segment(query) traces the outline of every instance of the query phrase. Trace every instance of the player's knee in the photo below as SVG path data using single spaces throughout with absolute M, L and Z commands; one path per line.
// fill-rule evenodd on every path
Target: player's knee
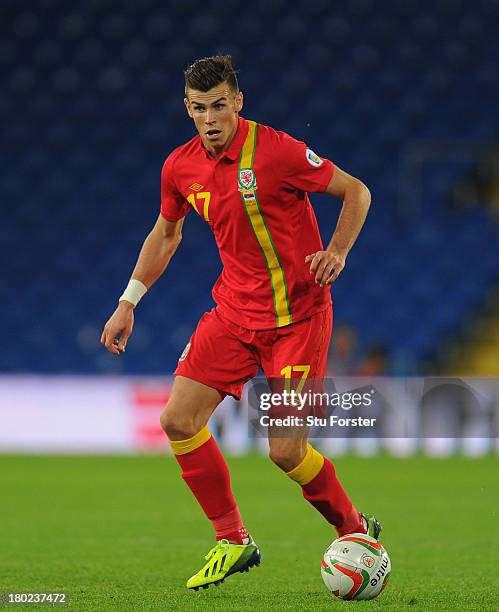
M 281 445 L 271 446 L 269 454 L 270 459 L 280 468 L 285 472 L 289 472 L 299 465 L 303 459 L 303 454 L 300 445 L 290 445 L 285 444 Z
M 160 417 L 160 423 L 163 430 L 170 439 L 175 440 L 182 440 L 187 439 L 193 436 L 197 433 L 193 419 L 178 412 L 168 405 L 167 405 Z

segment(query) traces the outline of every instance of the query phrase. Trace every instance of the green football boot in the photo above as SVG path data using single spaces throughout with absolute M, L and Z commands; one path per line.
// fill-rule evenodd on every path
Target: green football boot
M 363 520 L 367 535 L 371 536 L 377 540 L 378 539 L 382 529 L 381 525 L 374 515 L 368 515 L 361 513 L 361 516 Z
M 207 562 L 200 571 L 193 575 L 186 583 L 187 588 L 197 590 L 201 587 L 207 589 L 211 583 L 217 585 L 224 582 L 225 578 L 239 572 L 247 572 L 251 567 L 260 565 L 261 556 L 258 548 L 254 541 L 250 538 L 249 544 L 233 544 L 224 539 L 219 541 L 209 552 L 205 557 Z

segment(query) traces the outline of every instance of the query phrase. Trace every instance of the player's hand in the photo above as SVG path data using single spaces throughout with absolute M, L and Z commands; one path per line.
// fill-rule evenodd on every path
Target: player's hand
M 118 355 L 125 352 L 127 342 L 132 332 L 134 321 L 134 306 L 130 303 L 125 301 L 121 301 L 113 314 L 105 325 L 101 338 L 101 342 L 109 352 Z
M 336 280 L 343 269 L 345 265 L 345 256 L 338 253 L 331 253 L 327 251 L 320 251 L 306 256 L 305 263 L 310 263 L 310 274 L 315 276 L 315 283 L 323 287 L 332 283 Z

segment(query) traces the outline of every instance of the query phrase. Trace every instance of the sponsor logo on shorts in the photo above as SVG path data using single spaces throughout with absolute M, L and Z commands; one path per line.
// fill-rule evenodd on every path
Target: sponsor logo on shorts
M 200 191 L 203 187 L 204 186 L 196 182 L 191 185 L 190 185 L 189 189 L 190 189 L 196 192 Z
M 315 167 L 319 167 L 323 164 L 323 160 L 310 149 L 306 149 L 306 158 L 310 165 L 311 165 Z
M 191 343 L 189 341 L 185 347 L 179 359 L 179 361 L 184 361 L 186 358 L 188 354 L 191 347 Z

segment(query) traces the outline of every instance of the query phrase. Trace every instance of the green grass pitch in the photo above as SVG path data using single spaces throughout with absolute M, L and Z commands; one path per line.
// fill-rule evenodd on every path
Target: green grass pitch
M 396 459 L 385 456 L 367 459 L 347 457 L 336 460 L 336 469 L 358 508 L 376 513 L 384 525 L 382 540 L 392 558 L 392 579 L 382 596 L 371 602 L 341 602 L 327 593 L 319 573 L 322 553 L 333 538 L 332 530 L 302 498 L 300 490 L 264 457 L 254 456 L 229 460 L 234 490 L 247 525 L 262 550 L 262 566 L 229 578 L 223 585 L 192 593 L 184 587 L 185 580 L 198 569 L 213 540 L 210 527 L 182 481 L 175 460 L 165 457 L 34 457 L 0 456 L 0 591 L 69 591 L 71 598 L 70 610 L 343 610 L 347 608 L 397 610 L 499 610 L 499 458 Z

